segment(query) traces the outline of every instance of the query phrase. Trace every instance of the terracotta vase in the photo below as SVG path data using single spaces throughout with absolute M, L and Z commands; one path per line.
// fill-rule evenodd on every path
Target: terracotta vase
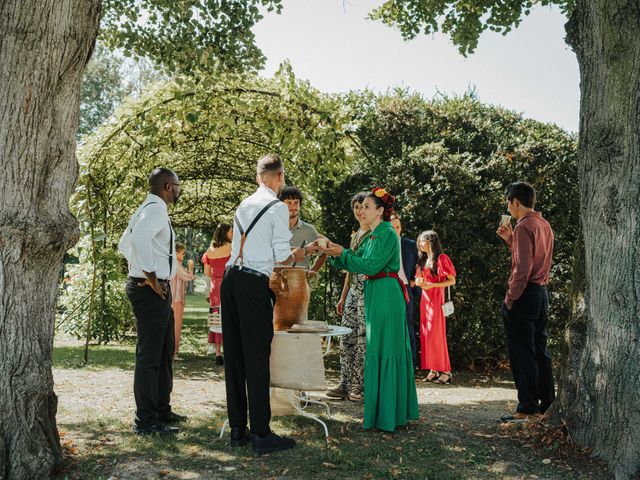
M 276 301 L 274 309 L 274 330 L 285 330 L 296 324 L 305 322 L 308 317 L 308 308 L 311 288 L 308 280 L 309 272 L 305 267 L 276 267 L 270 279 L 270 287 L 276 296 Z

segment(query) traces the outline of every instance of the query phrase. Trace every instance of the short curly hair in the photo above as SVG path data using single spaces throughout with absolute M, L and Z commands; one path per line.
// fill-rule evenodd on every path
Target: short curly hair
M 284 186 L 278 198 L 282 201 L 289 199 L 295 199 L 299 200 L 301 206 L 302 205 L 303 199 L 303 195 L 301 191 L 298 187 L 292 186 Z

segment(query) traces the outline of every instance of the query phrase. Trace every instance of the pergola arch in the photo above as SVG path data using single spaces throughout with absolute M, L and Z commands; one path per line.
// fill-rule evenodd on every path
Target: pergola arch
M 86 141 L 79 150 L 81 173 L 77 190 L 72 202 L 83 227 L 93 226 L 96 238 L 114 241 L 145 194 L 147 174 L 156 166 L 172 168 L 181 178 L 184 194 L 170 212 L 175 225 L 208 228 L 223 219 L 229 219 L 238 202 L 255 188 L 255 162 L 265 152 L 276 152 L 285 162 L 288 183 L 300 186 L 308 196 L 307 209 L 317 211 L 316 194 L 325 182 L 342 174 L 349 165 L 350 116 L 338 97 L 320 93 L 305 82 L 297 80 L 286 64 L 274 78 L 264 79 L 256 76 L 236 75 L 178 78 L 158 85 L 140 99 L 124 105 L 112 119 Z

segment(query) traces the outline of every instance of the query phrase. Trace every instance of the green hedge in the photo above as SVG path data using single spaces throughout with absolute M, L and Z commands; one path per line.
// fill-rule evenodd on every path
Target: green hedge
M 398 91 L 378 97 L 370 94 L 351 96 L 349 100 L 359 113 L 357 133 L 361 148 L 351 174 L 341 181 L 326 183 L 321 201 L 324 213 L 324 227 L 329 236 L 345 244 L 355 224 L 349 208 L 351 194 L 374 185 L 383 185 L 397 197 L 397 209 L 401 215 L 406 236 L 415 239 L 421 230 L 434 229 L 439 233 L 445 250 L 451 257 L 457 269 L 458 282 L 453 291 L 456 313 L 448 321 L 448 339 L 452 362 L 459 367 L 481 367 L 498 363 L 505 355 L 500 305 L 505 293 L 510 264 L 510 252 L 495 233 L 501 214 L 506 212 L 503 196 L 504 187 L 515 180 L 530 181 L 538 191 L 538 208 L 550 222 L 556 237 L 550 294 L 551 298 L 550 325 L 551 347 L 556 346 L 569 316 L 573 244 L 578 231 L 578 197 L 575 154 L 576 138 L 555 126 L 525 119 L 511 111 L 481 104 L 472 94 L 457 98 L 426 101 L 419 96 Z M 339 295 L 339 274 L 333 271 L 335 288 L 330 292 L 334 303 Z

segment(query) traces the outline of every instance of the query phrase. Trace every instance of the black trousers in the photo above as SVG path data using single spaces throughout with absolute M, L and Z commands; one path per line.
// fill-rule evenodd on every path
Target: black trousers
M 226 273 L 221 286 L 221 300 L 223 341 L 225 356 L 225 376 L 228 416 L 231 427 L 245 428 L 247 424 L 247 408 L 249 412 L 250 428 L 252 433 L 263 436 L 270 432 L 269 424 L 271 415 L 269 393 L 271 344 L 273 336 L 273 306 L 276 298 L 269 286 L 268 278 L 230 268 Z
M 407 285 L 407 291 L 409 299 L 406 305 L 406 313 L 407 325 L 409 336 L 413 362 L 414 368 L 417 364 L 417 354 L 416 337 L 414 325 L 414 316 L 415 296 L 414 289 L 409 285 Z
M 555 398 L 554 379 L 553 379 L 551 358 L 547 349 L 548 297 L 546 287 L 529 284 L 520 298 L 514 302 L 512 309 L 508 310 L 505 304 L 502 305 L 502 313 L 510 361 L 519 401 L 516 411 L 522 413 L 544 413 L 551 404 Z
M 144 428 L 156 422 L 160 416 L 171 412 L 170 397 L 173 386 L 173 379 L 172 362 L 175 346 L 174 316 L 171 306 L 171 293 L 169 288 L 164 300 L 159 297 L 149 286 L 140 287 L 136 284 L 141 280 L 130 278 L 126 286 L 126 293 L 132 305 L 136 320 L 137 337 L 136 356 L 134 379 L 134 393 L 136 405 L 136 417 L 135 421 L 138 426 Z

